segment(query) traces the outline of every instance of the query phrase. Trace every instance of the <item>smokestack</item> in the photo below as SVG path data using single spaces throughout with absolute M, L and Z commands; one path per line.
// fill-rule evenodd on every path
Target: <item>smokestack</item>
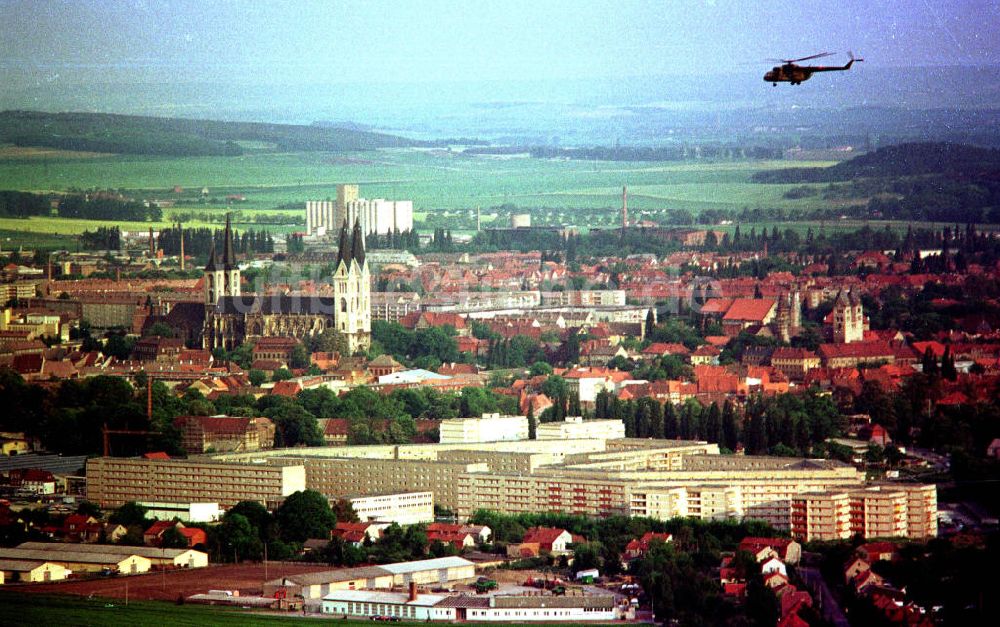
M 476 230 L 478 233 L 481 229 L 481 223 L 480 206 L 477 206 L 476 213 Z
M 622 199 L 622 230 L 624 231 L 627 226 L 627 186 L 623 186 Z
M 413 602 L 417 600 L 417 586 L 416 582 L 412 581 L 409 584 L 409 589 L 408 602 Z
M 179 266 L 181 271 L 185 271 L 185 259 L 184 238 L 184 234 L 183 227 L 179 225 L 180 231 L 180 257 Z

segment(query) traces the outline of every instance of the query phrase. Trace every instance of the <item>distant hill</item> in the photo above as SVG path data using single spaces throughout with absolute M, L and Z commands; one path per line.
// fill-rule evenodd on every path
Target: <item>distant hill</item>
M 17 110 L 0 112 L 0 141 L 20 146 L 47 147 L 73 150 L 129 154 L 183 156 L 236 156 L 244 153 L 238 141 L 273 143 L 278 151 L 354 151 L 393 147 L 422 146 L 426 143 L 391 135 L 347 128 L 151 117 L 95 113 L 49 113 Z
M 860 178 L 914 176 L 934 174 L 958 175 L 972 177 L 1000 169 L 1000 150 L 952 143 L 904 143 L 879 149 L 826 168 L 790 168 L 756 173 L 753 178 L 754 182 L 769 183 L 809 183 L 840 182 Z

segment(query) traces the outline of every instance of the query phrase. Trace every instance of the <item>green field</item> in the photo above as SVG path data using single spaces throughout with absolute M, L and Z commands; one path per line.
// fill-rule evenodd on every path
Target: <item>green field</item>
M 707 208 L 777 207 L 806 208 L 822 202 L 815 197 L 797 200 L 782 198 L 789 185 L 757 185 L 749 180 L 755 171 L 789 166 L 783 161 L 705 162 L 595 162 L 470 156 L 439 150 L 389 149 L 348 155 L 328 153 L 258 153 L 237 157 L 149 157 L 47 152 L 42 155 L 0 151 L 0 188 L 30 191 L 63 191 L 92 188 L 124 189 L 137 196 L 200 204 L 180 204 L 164 209 L 164 224 L 180 214 L 192 214 L 191 226 L 218 221 L 225 210 L 238 209 L 249 224 L 257 214 L 294 215 L 277 208 L 286 203 L 334 197 L 336 183 L 357 182 L 364 196 L 413 200 L 418 220 L 424 213 L 484 208 L 485 222 L 491 218 L 487 208 L 509 203 L 525 209 L 550 209 L 549 216 L 573 222 L 572 210 L 620 207 L 621 185 L 628 185 L 630 210 L 685 209 L 695 212 Z M 87 221 L 63 221 L 40 218 L 23 221 L 0 220 L 0 229 L 69 234 L 95 226 Z M 226 195 L 243 194 L 247 201 L 227 206 Z M 200 203 L 202 187 L 210 190 L 206 200 Z M 179 195 L 171 191 L 175 185 L 185 188 Z M 830 165 L 825 162 L 794 165 Z

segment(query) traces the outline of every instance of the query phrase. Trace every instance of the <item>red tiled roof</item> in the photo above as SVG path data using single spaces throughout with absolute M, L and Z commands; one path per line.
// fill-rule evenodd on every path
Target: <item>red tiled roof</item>
M 776 306 L 776 301 L 772 299 L 748 299 L 740 298 L 734 300 L 733 304 L 728 309 L 723 317 L 724 320 L 750 321 L 761 323 Z

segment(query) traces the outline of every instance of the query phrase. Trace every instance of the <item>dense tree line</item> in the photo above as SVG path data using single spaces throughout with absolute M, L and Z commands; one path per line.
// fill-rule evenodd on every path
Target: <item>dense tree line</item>
M 15 217 L 22 218 L 32 216 L 45 216 L 51 214 L 51 207 L 49 199 L 42 195 L 25 192 L 6 190 L 0 190 L 0 217 Z
M 372 324 L 373 353 L 383 352 L 391 355 L 400 362 L 435 371 L 443 363 L 457 362 L 461 360 L 456 339 L 456 330 L 450 326 L 429 327 L 425 329 L 408 330 L 399 323 L 375 320 Z
M 742 445 L 747 454 L 767 454 L 789 456 L 823 456 L 827 453 L 824 442 L 829 438 L 841 434 L 843 427 L 840 411 L 830 397 L 812 389 L 803 392 L 780 394 L 772 397 L 752 396 L 742 408 L 728 400 L 720 406 L 716 402 L 706 407 L 692 398 L 682 404 L 662 403 L 652 398 L 622 401 L 613 394 L 602 390 L 597 396 L 594 414 L 596 418 L 620 419 L 625 423 L 626 437 L 670 439 L 703 440 L 718 444 L 723 450 L 734 451 Z
M 101 226 L 92 231 L 84 231 L 80 236 L 81 246 L 86 249 L 97 250 L 121 250 L 121 232 L 120 228 L 116 226 L 110 227 Z
M 213 244 L 220 259 L 224 248 L 224 229 L 194 228 L 183 228 L 185 255 L 200 257 L 207 257 Z M 238 254 L 270 253 L 274 251 L 274 240 L 270 232 L 266 230 L 245 229 L 241 231 L 233 230 L 233 250 Z M 180 251 L 180 239 L 182 227 L 178 225 L 161 229 L 157 242 L 166 255 L 178 255 Z
M 401 231 L 397 228 L 383 234 L 373 233 L 366 236 L 366 248 L 371 249 L 407 250 L 415 252 L 420 249 L 419 233 L 414 229 L 410 229 Z M 435 232 L 435 240 L 437 235 L 437 229 Z
M 162 221 L 162 209 L 152 204 L 147 205 L 141 202 L 116 198 L 109 198 L 100 194 L 91 196 L 75 194 L 64 196 L 60 199 L 58 205 L 58 216 L 67 218 L 98 220 L 127 221 Z

